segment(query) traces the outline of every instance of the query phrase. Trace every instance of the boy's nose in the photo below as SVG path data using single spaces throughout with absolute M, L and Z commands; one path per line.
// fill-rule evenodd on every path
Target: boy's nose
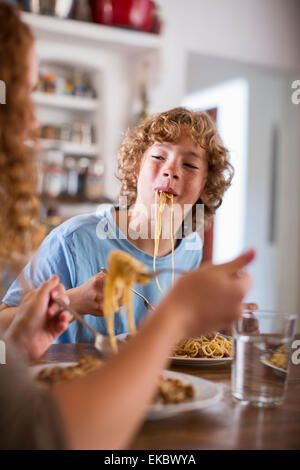
M 179 177 L 176 171 L 174 171 L 171 169 L 166 169 L 168 170 L 164 170 L 163 175 L 165 177 L 167 177 L 171 179 L 178 179 Z

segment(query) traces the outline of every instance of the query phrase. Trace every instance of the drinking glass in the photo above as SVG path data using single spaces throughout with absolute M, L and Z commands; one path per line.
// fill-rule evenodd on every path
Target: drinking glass
M 283 403 L 287 384 L 292 341 L 295 333 L 296 316 L 286 313 L 259 310 L 255 312 L 245 311 L 234 326 L 233 331 L 233 349 L 234 349 L 231 380 L 232 384 L 232 395 L 234 399 L 244 404 L 251 404 L 257 406 L 273 406 Z

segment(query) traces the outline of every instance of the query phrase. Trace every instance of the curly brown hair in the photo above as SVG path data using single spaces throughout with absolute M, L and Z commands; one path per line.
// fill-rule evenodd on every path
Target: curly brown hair
M 193 207 L 193 225 L 192 230 L 196 231 L 196 204 L 204 203 L 205 225 L 209 226 L 210 219 L 222 202 L 224 193 L 231 183 L 234 172 L 232 165 L 229 161 L 228 150 L 224 147 L 216 129 L 216 125 L 207 113 L 192 111 L 182 107 L 178 107 L 168 111 L 150 116 L 131 130 L 127 131 L 119 151 L 118 168 L 118 178 L 121 182 L 120 195 L 127 197 L 127 206 L 130 207 L 137 199 L 137 176 L 144 153 L 155 141 L 162 142 L 178 142 L 182 136 L 189 136 L 192 141 L 206 150 L 208 172 L 205 186 L 201 197 Z
M 40 212 L 40 206 L 36 195 L 37 177 L 36 159 L 37 139 L 36 132 L 31 130 L 35 119 L 33 106 L 31 100 L 31 90 L 29 82 L 29 55 L 34 43 L 34 38 L 28 26 L 21 21 L 19 11 L 14 7 L 0 0 L 0 78 L 6 85 L 6 104 L 0 104 L 0 246 L 0 266 L 10 263 L 18 270 L 25 261 L 25 255 L 36 248 L 44 235 L 44 231 L 36 222 Z

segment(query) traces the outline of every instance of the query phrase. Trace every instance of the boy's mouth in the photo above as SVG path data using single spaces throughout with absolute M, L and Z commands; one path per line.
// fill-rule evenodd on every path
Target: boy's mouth
M 155 190 L 156 191 L 160 192 L 164 192 L 168 194 L 173 195 L 175 198 L 177 195 L 177 193 L 170 187 L 156 187 Z

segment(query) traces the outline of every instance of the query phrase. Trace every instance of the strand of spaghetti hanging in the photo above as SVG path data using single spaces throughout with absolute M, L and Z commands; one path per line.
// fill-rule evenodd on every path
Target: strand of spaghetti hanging
M 156 259 L 158 252 L 159 242 L 161 231 L 161 221 L 163 208 L 166 200 L 165 194 L 161 191 L 155 191 L 155 244 L 154 248 L 153 267 L 153 271 L 156 272 Z M 156 277 L 156 283 L 158 288 L 161 293 L 163 292 L 160 286 L 158 279 L 158 277 Z M 158 192 L 160 197 L 159 202 L 159 207 L 157 212 L 157 202 Z
M 172 258 L 172 279 L 171 284 L 173 288 L 174 282 L 174 215 L 173 198 L 173 194 L 168 195 L 171 199 L 170 219 L 170 236 L 171 240 Z
M 155 193 L 155 241 L 154 246 L 153 267 L 153 271 L 156 272 L 156 258 L 158 253 L 159 241 L 161 233 L 162 227 L 162 215 L 167 198 L 171 199 L 170 220 L 170 234 L 172 253 L 172 287 L 174 283 L 174 219 L 173 198 L 173 194 L 167 193 L 163 191 L 157 190 Z M 159 291 L 163 292 L 161 288 L 157 276 L 156 281 Z M 157 211 L 157 206 L 158 192 L 160 194 L 159 207 Z

